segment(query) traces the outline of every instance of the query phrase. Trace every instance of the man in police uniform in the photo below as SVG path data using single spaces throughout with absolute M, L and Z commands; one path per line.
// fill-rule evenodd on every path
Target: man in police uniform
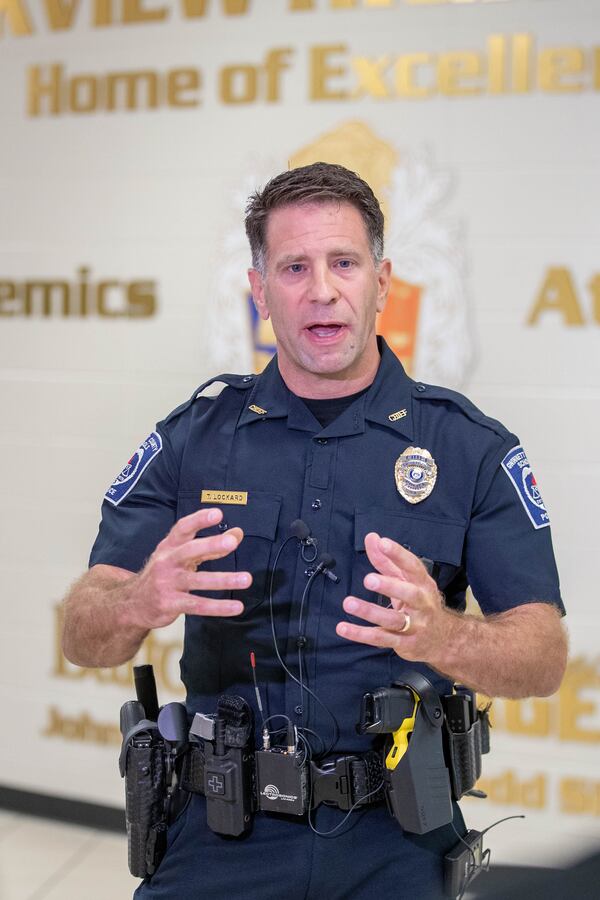
M 187 616 L 182 667 L 189 712 L 213 712 L 220 693 L 239 694 L 256 707 L 249 656 L 252 651 L 266 715 L 283 714 L 305 732 L 315 754 L 361 753 L 371 748 L 371 738 L 355 734 L 361 695 L 399 678 L 409 667 L 422 670 L 442 694 L 458 681 L 493 697 L 547 696 L 558 688 L 566 663 L 566 641 L 560 618 L 563 612 L 546 511 L 519 439 L 453 391 L 413 382 L 374 329 L 388 292 L 392 264 L 383 257 L 383 215 L 369 186 L 345 168 L 319 163 L 279 175 L 249 201 L 246 224 L 252 252 L 251 291 L 260 317 L 272 320 L 279 353 L 260 376 L 220 376 L 221 394 L 210 399 L 201 390 L 158 425 L 108 490 L 89 569 L 65 601 L 64 652 L 73 662 L 87 666 L 114 666 L 132 658 L 150 630 Z M 405 834 L 381 804 L 357 812 L 327 840 L 319 834 L 337 828 L 344 813 L 321 805 L 310 828 L 305 818 L 257 814 L 248 840 L 221 839 L 205 826 L 204 798 L 195 795 L 169 831 L 169 849 L 157 872 L 138 889 L 138 898 L 242 897 L 246 898 L 371 897 L 385 891 L 411 899 L 441 897 L 442 857 L 464 832 L 459 811 L 453 824 L 421 836 Z M 471 585 L 485 618 L 464 614 L 466 585 Z M 337 578 L 314 575 L 309 591 L 304 590 L 320 558 Z M 290 524 L 299 518 L 307 527 L 291 539 Z

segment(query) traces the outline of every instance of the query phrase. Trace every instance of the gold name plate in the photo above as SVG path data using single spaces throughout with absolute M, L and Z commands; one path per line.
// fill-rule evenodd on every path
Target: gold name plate
M 201 502 L 204 503 L 230 504 L 235 505 L 247 505 L 247 492 L 242 491 L 203 490 L 201 494 Z

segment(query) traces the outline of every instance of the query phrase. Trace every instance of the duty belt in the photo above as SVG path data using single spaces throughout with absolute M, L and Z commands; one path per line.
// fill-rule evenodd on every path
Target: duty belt
M 381 753 L 374 751 L 368 751 L 364 753 L 338 756 L 321 761 L 319 765 L 313 761 L 310 762 L 310 808 L 314 809 L 322 803 L 347 811 L 354 807 L 361 807 L 380 802 L 385 799 L 383 785 L 383 766 Z M 198 743 L 190 746 L 184 756 L 180 779 L 180 787 L 186 791 L 206 796 L 205 781 L 205 751 Z

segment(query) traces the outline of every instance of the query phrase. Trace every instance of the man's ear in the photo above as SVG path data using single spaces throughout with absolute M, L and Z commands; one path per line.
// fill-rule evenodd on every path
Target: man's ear
M 391 261 L 387 258 L 382 260 L 378 272 L 378 287 L 377 308 L 377 312 L 381 313 L 384 308 L 390 287 L 391 279 Z
M 269 311 L 265 300 L 264 283 L 263 277 L 257 269 L 252 268 L 248 270 L 248 275 L 253 301 L 260 317 L 266 321 L 269 317 Z

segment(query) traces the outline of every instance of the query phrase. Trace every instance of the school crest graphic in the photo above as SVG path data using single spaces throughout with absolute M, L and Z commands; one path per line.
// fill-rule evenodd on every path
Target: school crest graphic
M 250 159 L 245 169 L 248 174 L 232 194 L 229 215 L 230 226 L 223 238 L 219 277 L 214 286 L 209 325 L 217 369 L 261 371 L 275 352 L 275 341 L 270 322 L 259 319 L 249 293 L 246 273 L 251 261 L 243 224 L 244 206 L 249 195 L 282 170 L 321 161 L 341 164 L 356 172 L 371 185 L 382 206 L 386 221 L 385 254 L 392 260 L 393 276 L 387 304 L 377 323 L 377 332 L 383 335 L 412 377 L 458 389 L 464 384 L 474 356 L 465 270 L 465 248 L 461 225 L 444 213 L 454 183 L 451 174 L 435 165 L 429 153 L 401 149 L 377 135 L 364 122 L 354 120 L 341 124 L 300 149 L 291 149 L 286 161 Z

